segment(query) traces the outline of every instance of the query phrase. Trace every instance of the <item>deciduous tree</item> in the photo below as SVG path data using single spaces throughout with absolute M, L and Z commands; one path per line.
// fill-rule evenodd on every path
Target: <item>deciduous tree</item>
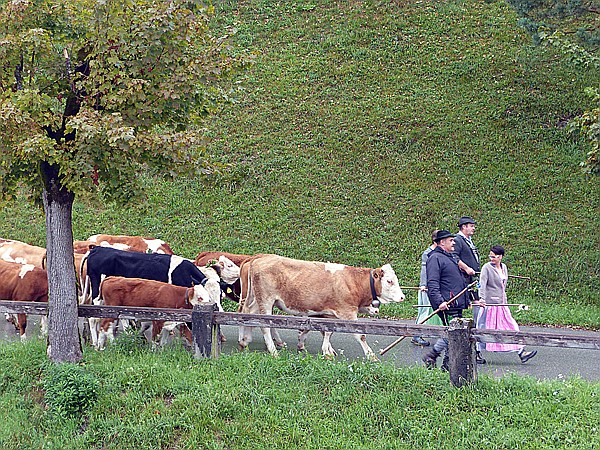
M 0 191 L 4 200 L 23 192 L 45 207 L 47 259 L 49 281 L 49 357 L 55 361 L 78 361 L 82 356 L 77 324 L 77 296 L 72 247 L 72 206 L 76 195 L 89 192 L 124 203 L 142 195 L 140 173 L 173 177 L 180 175 L 196 176 L 209 168 L 203 145 L 202 120 L 228 99 L 226 88 L 231 75 L 252 61 L 250 56 L 232 56 L 225 37 L 214 37 L 210 27 L 211 7 L 192 1 L 176 0 L 0 0 L 0 175 Z

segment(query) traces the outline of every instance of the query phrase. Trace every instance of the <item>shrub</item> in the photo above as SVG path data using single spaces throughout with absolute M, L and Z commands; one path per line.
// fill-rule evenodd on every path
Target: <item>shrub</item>
M 49 365 L 44 374 L 43 383 L 45 393 L 44 399 L 49 411 L 67 419 L 75 418 L 89 408 L 98 397 L 99 383 L 95 376 L 86 372 L 84 368 L 78 365 L 69 363 L 56 364 Z

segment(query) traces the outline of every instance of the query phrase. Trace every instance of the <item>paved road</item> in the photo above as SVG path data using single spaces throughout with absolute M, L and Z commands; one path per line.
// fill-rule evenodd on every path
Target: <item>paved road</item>
M 521 363 L 516 353 L 499 353 L 483 352 L 488 363 L 478 366 L 478 372 L 494 375 L 499 377 L 511 373 L 533 376 L 538 379 L 562 379 L 572 376 L 577 376 L 589 381 L 600 381 L 600 350 L 572 349 L 549 347 L 533 347 L 527 346 L 527 350 L 537 350 L 538 354 L 525 364 Z M 421 359 L 428 349 L 410 344 L 410 338 L 406 338 L 380 358 L 384 361 L 391 361 L 398 367 L 404 367 L 423 364 Z M 352 360 L 364 359 L 362 350 L 351 334 L 335 333 L 332 337 L 332 343 L 339 357 Z M 222 327 L 228 340 L 223 346 L 223 353 L 237 351 L 237 327 Z M 376 354 L 397 339 L 387 336 L 367 336 L 367 341 Z M 319 354 L 322 340 L 320 333 L 311 331 L 306 342 L 308 353 Z M 296 351 L 297 332 L 292 330 L 278 330 L 291 351 Z M 252 343 L 250 347 L 251 351 L 266 351 L 263 337 L 259 330 L 254 330 Z M 575 334 L 582 333 L 567 329 L 539 328 L 522 326 L 523 331 L 537 331 Z M 412 320 L 404 323 L 414 323 Z M 440 357 L 437 364 L 441 364 Z
M 528 347 L 528 350 L 537 349 L 539 354 L 524 365 L 515 353 L 483 353 L 488 364 L 478 366 L 479 373 L 485 373 L 499 377 L 511 373 L 533 376 L 538 379 L 562 379 L 572 376 L 577 376 L 589 381 L 600 381 L 600 350 L 569 349 L 552 347 Z M 422 365 L 421 359 L 427 349 L 412 345 L 408 337 L 381 357 L 382 361 L 391 361 L 398 367 L 405 367 L 415 365 Z M 332 343 L 340 358 L 351 360 L 364 360 L 361 348 L 351 335 L 343 333 L 335 333 L 332 337 Z M 237 327 L 225 326 L 222 331 L 228 339 L 222 346 L 222 353 L 237 352 Z M 376 353 L 394 341 L 395 337 L 383 336 L 367 336 L 367 340 Z M 19 340 L 14 327 L 0 317 L 0 340 Z M 319 354 L 322 340 L 320 333 L 311 332 L 306 340 L 307 351 L 312 354 Z M 293 330 L 278 330 L 291 351 L 296 352 L 297 332 Z M 263 338 L 259 330 L 255 329 L 253 333 L 254 340 L 249 347 L 251 351 L 266 352 Z M 39 335 L 39 316 L 29 318 L 28 333 L 31 339 Z M 565 329 L 520 327 L 524 330 L 575 334 L 581 334 L 581 332 Z

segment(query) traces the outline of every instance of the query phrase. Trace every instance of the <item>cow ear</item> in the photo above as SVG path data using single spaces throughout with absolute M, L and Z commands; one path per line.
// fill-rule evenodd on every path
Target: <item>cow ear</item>
M 379 270 L 374 270 L 372 273 L 373 278 L 375 279 L 379 277 Z

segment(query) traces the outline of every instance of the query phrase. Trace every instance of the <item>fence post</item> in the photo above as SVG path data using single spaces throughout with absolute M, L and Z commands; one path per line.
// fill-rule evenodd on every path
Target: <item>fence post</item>
M 448 330 L 449 371 L 451 383 L 456 387 L 462 387 L 464 384 L 476 381 L 475 343 L 471 335 L 471 330 L 473 327 L 473 319 L 456 318 L 451 320 Z
M 217 310 L 217 306 L 214 302 L 210 304 L 202 304 L 194 305 L 192 313 L 192 329 L 194 353 L 194 358 L 206 358 L 210 357 L 217 358 L 220 353 L 220 347 L 221 343 L 220 336 L 220 328 L 218 324 L 213 325 L 213 318 L 215 310 Z

